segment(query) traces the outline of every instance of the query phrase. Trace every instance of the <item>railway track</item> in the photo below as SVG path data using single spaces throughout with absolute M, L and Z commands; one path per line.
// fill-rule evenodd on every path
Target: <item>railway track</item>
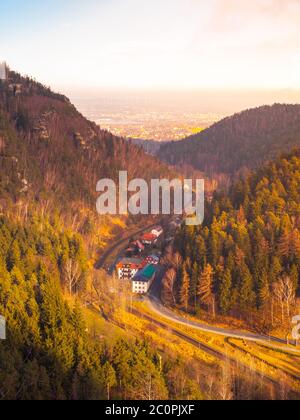
M 251 368 L 245 363 L 238 361 L 234 358 L 215 349 L 209 346 L 190 336 L 179 330 L 151 317 L 151 316 L 132 308 L 133 309 L 127 310 L 134 315 L 151 323 L 169 332 L 188 343 L 199 349 L 203 351 L 207 354 L 216 358 L 224 362 L 229 362 L 231 366 L 235 368 L 239 366 L 250 372 L 254 375 L 261 380 L 262 376 L 267 383 L 276 387 L 279 387 L 278 381 L 272 378 L 270 375 L 262 374 Z
M 157 222 L 153 224 L 149 225 L 127 236 L 122 238 L 119 240 L 113 245 L 105 251 L 104 252 L 99 260 L 96 262 L 95 267 L 96 270 L 100 270 L 100 269 L 104 268 L 105 263 L 109 256 L 119 247 L 124 243 L 128 242 L 132 237 L 139 235 L 143 233 L 148 230 L 157 226 Z
M 162 321 L 160 321 L 134 308 L 131 308 L 127 310 L 134 315 L 147 321 L 171 333 L 184 341 L 201 350 L 207 354 L 223 362 L 229 362 L 232 367 L 235 368 L 239 366 L 243 368 L 254 376 L 259 380 L 264 379 L 265 383 L 274 386 L 277 391 L 280 387 L 280 383 L 271 376 L 267 374 L 258 371 L 252 368 L 247 364 L 238 360 L 235 358 L 216 349 L 192 337 Z M 96 270 L 103 268 L 108 257 L 121 245 L 129 240 L 133 236 L 139 235 L 158 224 L 154 223 L 127 236 L 121 239 L 107 250 L 104 253 L 95 266 Z M 255 359 L 263 363 L 263 360 L 257 358 Z M 289 375 L 294 379 L 300 379 Z M 271 366 L 275 369 L 278 367 Z

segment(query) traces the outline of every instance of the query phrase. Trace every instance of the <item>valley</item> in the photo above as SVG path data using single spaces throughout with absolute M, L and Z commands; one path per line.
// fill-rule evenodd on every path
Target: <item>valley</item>
M 168 0 L 6 1 L 0 1 L 0 296 L 0 401 L 96 401 L 100 416 L 152 417 L 166 415 L 203 417 L 203 401 L 300 401 L 300 69 L 300 0 L 222 0 L 200 1 Z
M 224 144 L 213 160 L 206 154 L 206 165 L 202 166 L 198 154 L 193 153 L 197 165 L 180 152 L 181 160 L 174 159 L 173 149 L 178 143 L 143 146 L 142 140 L 134 142 L 116 136 L 83 117 L 65 96 L 57 94 L 33 80 L 7 69 L 7 80 L 0 80 L 0 244 L 0 312 L 8 322 L 7 339 L 0 342 L 0 399 L 32 399 L 37 396 L 43 399 L 219 399 L 223 400 L 256 399 L 299 399 L 300 389 L 299 349 L 291 338 L 291 318 L 299 307 L 299 151 L 290 152 L 291 145 L 297 145 L 298 106 L 278 106 L 260 109 L 226 119 L 201 132 L 199 141 L 187 139 L 183 142 L 188 151 L 191 141 L 201 148 L 203 135 L 208 148 L 214 148 L 219 141 L 210 139 L 210 133 L 218 139 L 226 138 L 230 159 L 226 158 L 227 169 L 222 164 Z M 188 173 L 208 176 L 204 225 L 188 227 L 177 217 L 98 215 L 96 211 L 96 185 L 99 179 L 109 177 L 117 183 L 120 169 L 128 171 L 129 178 L 162 178 L 173 179 Z M 249 157 L 246 170 L 241 172 L 231 151 L 244 127 L 253 127 L 252 139 L 265 125 L 266 155 L 261 154 L 262 164 L 252 174 L 255 148 L 245 141 L 237 151 L 241 165 L 245 156 Z M 268 164 L 268 161 L 282 152 L 286 154 Z M 232 174 L 241 173 L 245 176 L 231 180 Z M 270 154 L 269 145 L 278 145 Z M 130 279 L 122 279 L 129 269 Z M 160 155 L 166 151 L 169 158 Z
M 245 354 L 249 358 L 254 358 L 251 365 L 252 373 L 262 380 L 275 387 L 278 391 L 282 374 L 287 375 L 292 392 L 296 395 L 300 389 L 300 370 L 294 366 L 295 356 L 297 365 L 300 359 L 300 351 L 295 342 L 292 346 L 284 340 L 277 337 L 256 334 L 249 331 L 240 331 L 227 327 L 202 323 L 179 311 L 175 311 L 163 304 L 161 300 L 162 281 L 166 271 L 162 266 L 157 272 L 155 281 L 147 295 L 143 299 L 136 298 L 129 304 L 126 310 L 132 315 L 174 335 L 200 349 L 205 353 L 224 363 L 229 363 L 236 368 L 237 365 L 247 370 L 250 364 L 244 361 Z M 258 353 L 253 354 L 249 351 L 252 345 L 246 343 L 253 343 L 253 345 L 265 350 L 258 357 Z M 282 368 L 276 360 L 276 352 L 284 355 L 286 362 Z M 109 254 L 114 251 L 114 246 L 107 251 L 106 258 L 109 258 Z M 235 339 L 238 345 L 231 344 L 230 339 Z M 273 359 L 268 356 L 269 352 L 273 352 Z M 128 237 L 121 242 L 126 245 Z M 134 236 L 140 235 L 141 231 L 137 231 Z M 232 353 L 232 347 L 238 350 Z M 101 266 L 106 265 L 104 259 Z M 198 335 L 194 331 L 201 331 Z M 246 347 L 239 347 L 240 343 Z
M 119 92 L 114 90 L 101 92 L 90 92 L 89 95 L 85 92 L 78 92 L 74 91 L 70 91 L 70 95 L 73 101 L 82 114 L 87 118 L 103 128 L 120 137 L 137 140 L 147 140 L 159 142 L 172 141 L 176 141 L 199 132 L 223 118 L 225 114 L 211 112 L 201 98 L 200 93 L 194 95 L 194 103 L 192 104 L 190 98 L 192 93 L 186 92 L 142 91 L 142 90 Z

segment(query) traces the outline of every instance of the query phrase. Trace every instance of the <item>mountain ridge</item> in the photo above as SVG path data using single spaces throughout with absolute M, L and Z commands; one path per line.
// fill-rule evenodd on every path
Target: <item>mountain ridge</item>
M 0 178 L 0 192 L 2 196 L 9 196 L 15 190 L 16 174 L 19 179 L 18 191 L 23 190 L 22 181 L 26 181 L 26 191 L 27 195 L 31 193 L 35 198 L 47 193 L 56 203 L 80 200 L 84 201 L 93 207 L 96 200 L 96 182 L 103 177 L 117 180 L 119 170 L 128 170 L 129 177 L 142 177 L 147 179 L 153 176 L 166 175 L 172 173 L 167 165 L 161 162 L 155 157 L 149 156 L 140 148 L 128 142 L 124 139 L 113 135 L 85 118 L 75 107 L 66 96 L 54 93 L 48 88 L 28 77 L 23 77 L 17 73 L 9 71 L 7 80 L 0 83 L 0 159 L 13 159 L 15 163 L 13 170 L 10 166 L 10 162 L 2 167 Z
M 300 105 L 276 104 L 272 106 L 264 106 L 250 109 L 233 115 L 224 119 L 198 134 L 192 136 L 177 142 L 173 142 L 162 146 L 159 151 L 158 158 L 173 165 L 189 165 L 199 170 L 211 175 L 215 173 L 224 173 L 231 176 L 241 172 L 246 169 L 255 169 L 265 162 L 274 159 L 282 152 L 288 152 L 295 148 L 300 146 Z

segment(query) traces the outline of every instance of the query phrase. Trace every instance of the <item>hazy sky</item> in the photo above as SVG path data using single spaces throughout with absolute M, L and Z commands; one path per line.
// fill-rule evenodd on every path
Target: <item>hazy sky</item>
M 300 0 L 84 0 L 0 0 L 0 59 L 6 59 L 10 66 L 55 87 L 79 86 L 84 87 L 111 87 L 220 88 L 300 89 Z

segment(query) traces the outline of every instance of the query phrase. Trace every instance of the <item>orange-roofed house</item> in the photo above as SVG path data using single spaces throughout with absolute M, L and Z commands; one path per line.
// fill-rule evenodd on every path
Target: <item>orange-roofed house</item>
M 145 233 L 141 238 L 141 242 L 145 245 L 154 245 L 157 241 L 157 236 L 151 233 Z
M 117 269 L 118 274 L 118 278 L 121 280 L 126 279 L 131 279 L 135 276 L 142 266 L 142 259 L 136 258 L 123 258 L 123 259 L 119 261 L 116 267 Z

